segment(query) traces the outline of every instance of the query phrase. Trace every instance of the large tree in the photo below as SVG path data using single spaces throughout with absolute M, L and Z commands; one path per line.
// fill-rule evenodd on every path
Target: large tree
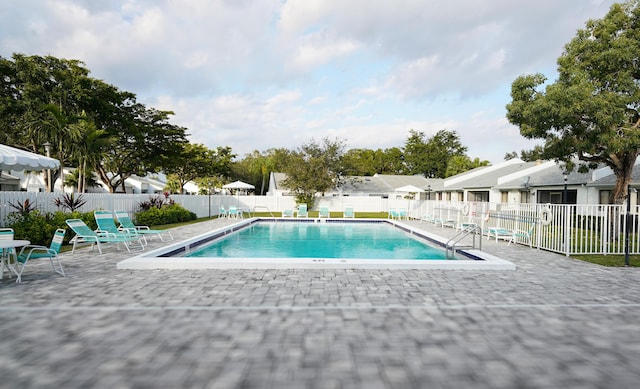
M 466 156 L 467 147 L 463 146 L 460 141 L 460 138 L 456 131 L 440 130 L 435 135 L 430 138 L 426 139 L 425 134 L 414 130 L 411 130 L 403 151 L 406 168 L 406 174 L 421 174 L 429 178 L 445 178 L 448 165 L 452 159 L 457 156 L 462 157 Z
M 187 142 L 185 128 L 171 124 L 168 119 L 173 112 L 148 108 L 141 104 L 136 103 L 121 110 L 123 120 L 112 127 L 107 128 L 108 133 L 114 140 L 103 154 L 102 159 L 95 168 L 102 181 L 107 185 L 113 194 L 119 186 L 124 190 L 125 180 L 133 175 L 144 175 L 158 172 L 169 166 L 174 166 L 173 160 L 179 157 L 183 150 L 183 145 Z
M 282 184 L 295 195 L 297 203 L 306 203 L 309 208 L 313 207 L 316 193 L 323 193 L 342 184 L 345 178 L 341 160 L 344 153 L 344 142 L 339 140 L 333 141 L 326 138 L 320 143 L 313 140 L 299 148 L 290 155 L 289 164 L 285 170 L 287 177 Z
M 617 179 L 612 198 L 614 203 L 622 203 L 627 195 L 627 186 L 631 181 L 633 168 L 640 149 L 640 0 L 633 0 L 620 4 L 614 4 L 604 18 L 587 22 L 585 28 L 578 31 L 576 37 L 567 44 L 558 62 L 559 78 L 549 85 L 545 76 L 538 74 L 520 76 L 513 82 L 511 91 L 512 101 L 507 107 L 507 117 L 510 122 L 518 126 L 523 137 L 533 139 L 545 139 L 543 157 L 565 162 L 569 169 L 573 169 L 572 158 L 579 158 L 579 168 L 583 171 L 603 163 L 612 169 Z
M 213 182 L 213 180 L 206 180 L 206 179 L 228 174 L 231 160 L 235 155 L 231 153 L 231 148 L 227 147 L 220 147 L 216 150 L 212 150 L 201 144 L 184 143 L 181 154 L 175 156 L 172 160 L 171 165 L 165 168 L 165 172 L 172 175 L 172 179 L 176 181 L 178 187 L 176 188 L 179 193 L 184 193 L 184 185 L 188 182 L 200 179 L 204 179 L 201 183 Z

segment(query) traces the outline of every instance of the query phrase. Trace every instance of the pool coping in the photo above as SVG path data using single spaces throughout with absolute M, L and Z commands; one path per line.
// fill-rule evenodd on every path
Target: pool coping
M 261 221 L 324 223 L 339 223 L 343 222 L 372 223 L 386 222 L 442 247 L 446 246 L 447 239 L 414 227 L 397 220 L 383 219 L 331 219 L 304 218 L 300 219 L 261 217 L 240 220 L 236 223 L 213 230 L 127 259 L 117 263 L 117 269 L 126 270 L 144 270 L 165 269 L 169 270 L 188 269 L 427 269 L 450 270 L 517 270 L 514 263 L 477 249 L 458 249 L 458 253 L 469 258 L 468 260 L 405 260 L 325 258 L 212 258 L 180 257 L 179 261 L 167 255 L 188 252 L 203 244 L 225 236 L 249 225 Z

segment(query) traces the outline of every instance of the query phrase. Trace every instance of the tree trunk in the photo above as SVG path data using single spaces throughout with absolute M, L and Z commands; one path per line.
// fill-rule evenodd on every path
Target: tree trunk
M 628 194 L 628 186 L 632 180 L 633 169 L 638 153 L 628 153 L 618 160 L 620 162 L 612 169 L 616 177 L 616 181 L 614 189 L 611 195 L 613 204 L 623 204 L 627 198 Z
M 637 152 L 630 152 L 619 158 L 613 158 L 613 160 L 618 162 L 613 169 L 613 171 L 616 177 L 616 183 L 611 195 L 612 204 L 621 205 L 626 201 L 630 201 L 628 190 L 628 185 L 631 183 L 632 179 L 633 168 L 638 154 Z M 619 233 L 621 230 L 621 213 L 619 207 L 611 208 L 610 217 L 610 241 L 618 241 L 620 238 Z

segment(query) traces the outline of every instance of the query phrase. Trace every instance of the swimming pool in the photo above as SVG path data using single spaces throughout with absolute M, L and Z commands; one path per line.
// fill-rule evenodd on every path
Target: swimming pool
M 387 223 L 327 222 L 318 223 L 300 222 L 257 222 L 185 255 L 189 257 L 246 258 L 354 258 L 375 260 L 379 259 L 394 260 L 404 259 L 423 260 L 447 260 L 446 254 L 443 249 L 429 244 L 427 241 Z
M 438 259 L 423 260 L 405 257 L 400 259 L 382 258 L 371 259 L 344 256 L 338 257 L 307 257 L 299 258 L 282 255 L 271 257 L 226 257 L 214 256 L 200 257 L 187 255 L 200 249 L 205 245 L 229 236 L 233 237 L 243 230 L 264 222 L 278 224 L 282 227 L 313 223 L 322 224 L 341 224 L 347 221 L 340 219 L 306 219 L 302 220 L 269 218 L 253 218 L 242 220 L 237 223 L 204 233 L 195 237 L 135 256 L 118 263 L 117 269 L 293 269 L 436 269 L 487 270 L 515 270 L 515 264 L 482 251 L 470 249 L 458 251 L 459 256 L 456 260 Z M 385 224 L 402 231 L 402 234 L 412 235 L 412 239 L 427 241 L 433 246 L 445 247 L 446 239 L 399 221 L 392 221 L 385 219 L 352 219 L 347 222 L 362 226 L 373 223 Z M 377 251 L 370 238 L 368 250 Z

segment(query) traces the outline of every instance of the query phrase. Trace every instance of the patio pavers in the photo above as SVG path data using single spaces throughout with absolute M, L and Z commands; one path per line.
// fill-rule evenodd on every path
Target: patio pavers
M 13 279 L 0 279 L 0 387 L 66 387 L 153 388 L 197 387 L 226 388 L 519 388 L 633 388 L 640 382 L 640 371 L 634 367 L 640 356 L 640 270 L 631 268 L 605 268 L 528 247 L 483 240 L 484 250 L 516 263 L 517 271 L 352 270 L 116 270 L 115 264 L 131 254 L 108 249 L 103 256 L 85 249 L 62 257 L 66 278 L 53 273 L 46 262 L 32 263 L 23 276 L 23 284 L 14 284 Z M 176 229 L 174 235 L 184 239 L 229 221 L 217 220 Z M 415 225 L 447 237 L 456 231 L 411 221 Z M 151 241 L 149 250 L 163 243 Z

